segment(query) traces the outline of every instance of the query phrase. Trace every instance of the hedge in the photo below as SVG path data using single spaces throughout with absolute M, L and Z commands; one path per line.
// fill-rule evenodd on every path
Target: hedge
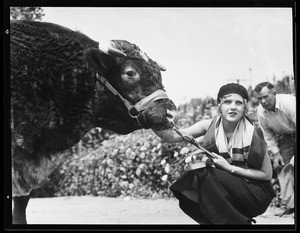
M 77 196 L 86 195 L 114 197 L 124 196 L 143 197 L 168 197 L 172 196 L 169 190 L 169 186 L 183 173 L 184 159 L 188 152 L 196 149 L 195 146 L 184 143 L 175 143 L 177 144 L 164 143 L 150 130 L 139 130 L 127 135 L 118 135 L 112 134 L 96 146 L 80 148 L 80 153 L 74 153 L 76 149 L 72 148 L 57 160 L 57 168 L 48 179 L 44 186 L 32 193 L 33 197 Z M 88 134 L 87 137 L 92 137 Z

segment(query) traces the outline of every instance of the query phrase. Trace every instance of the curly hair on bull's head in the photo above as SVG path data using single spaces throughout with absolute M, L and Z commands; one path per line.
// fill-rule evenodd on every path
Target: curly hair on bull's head
M 153 60 L 144 52 L 136 45 L 128 42 L 124 40 L 112 40 L 118 49 L 123 52 L 128 56 L 126 57 L 132 58 L 139 59 L 147 62 L 150 66 L 162 71 L 163 71 L 167 70 L 161 65 L 155 61 Z
M 147 77 L 147 79 L 141 79 L 141 85 L 146 93 L 151 93 L 155 91 L 148 87 L 153 85 L 159 81 L 161 86 L 162 79 L 160 71 L 165 71 L 166 69 L 155 61 L 153 60 L 144 52 L 136 45 L 125 40 L 113 40 L 109 41 L 100 41 L 99 46 L 100 50 L 110 55 L 118 65 L 123 64 L 126 60 L 130 60 L 134 59 L 138 64 L 139 62 L 142 68 L 140 71 L 144 73 L 143 77 Z

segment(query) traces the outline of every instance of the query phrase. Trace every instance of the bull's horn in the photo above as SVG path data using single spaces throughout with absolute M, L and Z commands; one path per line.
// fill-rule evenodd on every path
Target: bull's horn
M 114 55 L 124 57 L 128 56 L 127 55 L 117 48 L 116 47 L 115 43 L 112 41 L 101 41 L 99 44 L 99 49 L 106 54 L 110 55 Z
M 156 62 L 158 66 L 158 67 L 161 69 L 159 70 L 166 71 L 166 68 L 160 64 Z
M 146 60 L 147 63 L 149 60 L 149 58 L 146 53 L 145 53 L 141 51 L 139 52 L 141 56 L 142 56 L 144 60 Z M 160 69 L 160 70 L 165 71 L 166 71 L 166 68 L 157 62 L 156 63 Z

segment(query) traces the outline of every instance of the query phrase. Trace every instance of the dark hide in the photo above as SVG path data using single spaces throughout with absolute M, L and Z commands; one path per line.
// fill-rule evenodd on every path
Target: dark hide
M 175 110 L 175 106 L 171 100 L 167 99 L 155 101 L 150 108 L 142 112 L 142 127 L 138 125 L 137 121 L 129 116 L 127 110 L 122 101 L 96 80 L 96 73 L 103 75 L 120 94 L 133 104 L 158 89 L 164 89 L 159 68 L 156 62 L 150 59 L 146 62 L 140 54 L 140 50 L 137 46 L 126 41 L 117 40 L 113 42 L 131 58 L 126 59 L 105 54 L 98 49 L 98 43 L 78 32 L 54 24 L 35 22 L 11 21 L 10 53 L 11 73 L 11 105 L 12 159 L 12 181 L 13 197 L 28 196 L 31 190 L 40 186 L 53 170 L 53 161 L 57 156 L 77 143 L 92 128 L 99 127 L 113 131 L 120 134 L 126 134 L 143 127 L 157 130 L 171 128 L 170 124 L 166 117 L 166 109 Z M 14 223 L 26 223 L 26 217 L 20 210 L 18 215 L 14 210 Z M 131 73 L 127 72 L 128 68 L 134 71 L 135 78 L 130 77 Z M 23 201 L 15 201 L 26 207 L 27 203 L 25 198 L 26 205 Z

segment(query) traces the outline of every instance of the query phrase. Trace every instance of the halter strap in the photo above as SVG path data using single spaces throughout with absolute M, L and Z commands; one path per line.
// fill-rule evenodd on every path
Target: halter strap
M 159 89 L 155 91 L 149 95 L 143 98 L 138 102 L 134 105 L 131 105 L 129 101 L 127 99 L 123 98 L 121 94 L 102 76 L 100 76 L 97 72 L 96 76 L 97 80 L 108 88 L 112 93 L 120 98 L 128 110 L 128 114 L 133 118 L 137 118 L 135 119 L 137 120 L 139 125 L 141 126 L 140 122 L 139 122 L 138 118 L 141 112 L 145 110 L 155 101 L 161 99 L 168 99 L 168 97 L 165 91 L 161 89 Z
M 133 106 L 136 110 L 140 112 L 146 109 L 155 101 L 159 99 L 168 99 L 168 97 L 165 91 L 161 89 L 158 89 L 151 94 L 145 97 L 138 102 Z

